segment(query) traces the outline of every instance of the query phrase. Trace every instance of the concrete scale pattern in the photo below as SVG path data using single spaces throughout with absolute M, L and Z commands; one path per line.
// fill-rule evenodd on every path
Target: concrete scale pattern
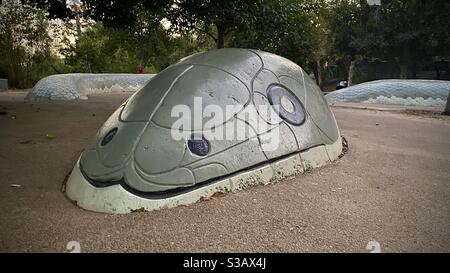
M 341 138 L 334 116 L 317 85 L 299 66 L 286 59 L 266 52 L 243 49 L 221 49 L 186 57 L 158 74 L 113 113 L 100 129 L 89 146 L 80 157 L 66 185 L 67 196 L 85 209 L 112 213 L 124 213 L 140 210 L 152 210 L 190 204 L 209 197 L 218 192 L 235 191 L 254 185 L 276 182 L 284 177 L 294 175 L 316 167 L 322 166 L 338 158 L 342 150 Z M 222 122 L 211 122 L 209 117 L 201 115 L 202 122 L 183 127 L 184 138 L 175 139 L 172 133 L 180 131 L 175 125 L 180 117 L 172 114 L 175 106 L 182 105 L 195 112 L 197 98 L 202 99 L 201 106 L 216 106 L 225 114 Z M 211 135 L 221 129 L 227 132 L 233 125 L 246 134 L 243 139 L 214 139 Z M 262 113 L 248 110 L 263 105 L 274 112 L 278 119 L 267 119 Z M 270 139 L 278 140 L 275 149 L 266 149 L 264 145 Z M 185 121 L 191 121 L 191 115 L 181 117 Z M 230 105 L 234 111 L 226 111 Z
M 430 80 L 403 80 L 391 79 L 389 80 L 380 80 L 368 82 L 352 86 L 329 93 L 325 97 L 328 102 L 354 102 L 365 103 L 388 104 L 398 105 L 419 106 L 445 106 L 450 89 L 450 81 Z
M 31 102 L 46 102 L 54 100 L 63 100 L 88 99 L 87 95 L 92 93 L 111 92 L 122 92 L 126 91 L 130 92 L 134 92 L 138 90 L 148 82 L 155 74 L 100 74 L 78 73 L 74 73 L 72 74 L 61 74 L 48 76 L 40 80 L 30 91 L 24 101 Z

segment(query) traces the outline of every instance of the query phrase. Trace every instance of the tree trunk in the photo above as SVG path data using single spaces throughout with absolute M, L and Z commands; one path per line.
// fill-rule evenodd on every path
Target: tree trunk
M 80 17 L 78 13 L 75 18 L 76 22 L 76 26 L 77 38 L 80 38 L 82 33 L 81 30 L 81 26 Z
M 450 115 L 450 90 L 448 96 L 445 109 L 443 114 L 448 115 Z
M 439 67 L 437 62 L 435 62 L 436 79 L 436 80 L 440 80 L 440 67 Z
M 323 90 L 323 83 L 322 68 L 321 63 L 319 59 L 316 60 L 317 77 L 316 79 L 317 83 L 321 90 Z
M 417 44 L 413 43 L 408 48 L 408 57 L 407 61 L 408 61 L 410 65 L 409 66 L 410 69 L 409 74 L 410 78 L 415 79 L 417 78 L 417 52 L 416 45 Z
M 80 13 L 81 15 L 80 7 L 78 5 L 74 5 L 74 10 L 76 14 L 75 17 L 76 29 L 77 35 L 77 39 L 79 39 L 80 38 L 82 33 L 81 28 L 81 24 Z
M 354 85 L 353 84 L 354 80 L 355 70 L 356 63 L 353 59 L 350 64 L 348 75 L 348 86 Z
M 224 48 L 225 36 L 226 33 L 224 32 L 226 31 L 225 28 L 219 25 L 215 27 L 217 27 L 217 45 L 216 43 L 217 49 L 219 49 Z
M 410 58 L 410 51 L 408 46 L 406 44 L 403 48 L 402 55 L 401 53 L 399 66 L 400 70 L 400 73 L 399 78 L 402 79 L 407 79 L 408 77 L 409 68 Z
M 417 65 L 416 60 L 413 60 L 411 64 L 411 71 L 412 79 L 417 79 Z
M 315 81 L 318 86 L 320 86 L 319 83 L 319 75 L 317 63 L 316 61 L 311 63 L 311 68 L 314 75 Z
M 312 64 L 312 69 L 317 86 L 318 84 L 319 86 L 318 78 L 318 74 L 316 64 L 314 64 L 316 63 Z
M 408 77 L 408 65 L 409 64 L 401 62 L 399 66 L 400 66 L 400 71 L 399 78 L 402 79 L 407 79 Z

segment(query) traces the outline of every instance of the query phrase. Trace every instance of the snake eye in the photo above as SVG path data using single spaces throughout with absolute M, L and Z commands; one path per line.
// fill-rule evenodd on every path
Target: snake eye
M 194 154 L 200 156 L 204 156 L 208 154 L 209 150 L 209 142 L 202 136 L 192 134 L 190 141 L 189 139 L 188 142 L 188 146 L 190 151 Z
M 118 128 L 114 128 L 108 132 L 103 138 L 101 142 L 101 146 L 104 146 L 108 144 L 114 137 L 118 130 Z
M 291 124 L 296 125 L 300 125 L 304 122 L 305 118 L 305 111 L 303 105 L 299 99 L 289 90 L 285 87 L 281 85 L 277 84 L 271 84 L 267 89 L 267 95 L 270 105 L 278 107 L 274 107 L 275 110 L 281 118 Z

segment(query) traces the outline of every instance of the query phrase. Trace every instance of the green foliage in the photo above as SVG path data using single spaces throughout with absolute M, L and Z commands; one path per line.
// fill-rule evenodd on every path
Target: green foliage
M 98 23 L 86 31 L 77 39 L 76 43 L 65 52 L 66 56 L 66 63 L 72 67 L 73 71 L 93 73 L 110 72 L 134 72 L 137 60 L 122 47 L 127 44 L 128 39 L 127 34 L 123 31 L 118 30 L 114 31 L 103 27 L 101 23 Z
M 397 62 L 400 67 L 402 77 L 407 77 L 407 70 L 411 70 L 408 76 L 412 77 L 418 60 L 431 60 L 431 57 L 440 56 L 449 56 L 450 40 L 450 16 L 448 12 L 450 8 L 450 3 L 445 0 L 426 1 L 422 0 L 383 0 L 380 7 L 372 7 L 367 5 L 366 1 L 338 0 L 331 3 L 327 19 L 330 31 L 328 52 L 336 59 L 358 60 L 375 58 Z
M 349 55 L 353 56 L 357 54 L 358 50 L 353 45 L 350 41 L 354 40 L 357 35 L 359 27 L 362 21 L 362 13 L 358 2 L 347 0 L 338 0 L 330 3 L 330 8 L 326 16 L 328 23 L 330 34 L 328 38 L 329 52 L 336 55 L 340 55 L 342 57 Z
M 14 0 L 9 0 L 1 6 L 0 27 L 0 77 L 8 78 L 10 86 L 16 88 L 30 88 L 40 79 L 50 74 L 75 72 L 96 73 L 116 72 L 121 73 L 135 73 L 138 65 L 144 65 L 144 73 L 156 73 L 185 56 L 201 50 L 211 49 L 211 41 L 194 36 L 187 32 L 182 35 L 173 35 L 161 25 L 158 18 L 141 6 L 133 7 L 133 12 L 136 16 L 133 24 L 123 28 L 113 28 L 102 23 L 84 19 L 79 25 L 84 31 L 76 32 L 77 24 L 74 20 L 58 21 L 55 26 L 55 21 L 49 19 L 50 14 L 44 10 L 27 5 Z M 71 19 L 76 17 L 78 12 L 72 12 Z
M 23 5 L 14 0 L 6 0 L 0 8 L 0 77 L 4 77 L 9 79 L 9 86 L 19 88 L 25 88 L 30 86 L 45 75 L 55 72 L 55 68 L 62 63 L 51 53 L 51 39 L 46 31 L 49 23 L 45 15 L 44 11 L 33 8 L 31 6 Z
M 13 87 L 28 87 L 43 76 L 54 73 L 75 72 L 90 72 L 94 73 L 111 72 L 135 73 L 137 65 L 143 65 L 145 73 L 156 73 L 183 57 L 196 52 L 227 46 L 259 49 L 275 53 L 292 60 L 314 74 L 320 85 L 328 67 L 345 67 L 337 70 L 340 75 L 359 60 L 379 59 L 397 62 L 403 71 L 407 68 L 413 71 L 417 62 L 449 58 L 450 1 L 444 0 L 383 0 L 382 5 L 377 7 L 369 6 L 365 0 L 134 0 L 128 1 L 84 0 L 82 7 L 66 5 L 73 2 L 65 0 L 20 0 L 23 4 L 16 0 L 7 0 L 1 9 L 0 24 L 0 77 L 8 77 Z M 59 34 L 48 32 L 55 29 L 52 18 L 64 18 L 64 26 Z M 58 52 L 55 48 L 56 43 L 60 47 Z
M 182 35 L 173 35 L 166 30 L 161 23 L 158 16 L 152 12 L 142 4 L 129 7 L 134 17 L 128 24 L 122 28 L 117 28 L 113 27 L 117 22 L 110 20 L 106 20 L 105 23 L 99 22 L 88 28 L 78 37 L 75 45 L 65 52 L 67 58 L 66 62 L 73 67 L 73 71 L 98 73 L 107 72 L 112 72 L 135 73 L 138 66 L 143 64 L 145 73 L 156 73 L 185 56 L 203 49 L 204 41 L 196 38 L 187 32 Z M 99 1 L 102 5 L 108 3 Z
M 168 34 L 159 23 L 148 28 L 142 29 L 140 25 L 135 26 L 132 31 L 106 27 L 101 23 L 97 23 L 92 27 L 86 31 L 77 39 L 76 43 L 65 52 L 66 58 L 66 63 L 71 66 L 73 71 L 79 72 L 100 73 L 112 72 L 131 73 L 135 73 L 139 64 L 145 66 L 145 73 L 156 73 L 185 56 L 196 52 L 197 48 L 195 39 L 186 35 L 175 37 Z
M 283 1 L 271 0 L 265 0 L 263 7 L 254 24 L 245 26 L 237 32 L 231 41 L 230 46 L 260 49 L 278 54 L 292 60 L 297 63 L 306 66 L 315 61 L 315 58 L 325 53 L 321 51 L 325 28 L 321 15 L 324 7 L 324 1 L 290 0 Z
M 83 0 L 84 10 L 83 15 L 97 21 L 101 21 L 107 27 L 120 28 L 124 29 L 131 28 L 136 25 L 136 22 L 141 20 L 142 18 L 143 11 L 151 15 L 151 19 L 160 19 L 164 9 L 172 2 L 169 0 L 132 0 L 122 1 L 100 0 Z M 53 14 L 60 17 L 66 17 L 63 9 L 59 9 Z M 53 5 L 44 4 L 44 6 L 51 6 Z M 48 0 L 39 0 L 42 1 L 50 1 Z M 63 2 L 67 0 L 59 0 Z
M 165 11 L 165 15 L 172 24 L 172 29 L 176 32 L 190 30 L 205 34 L 212 38 L 216 44 L 217 49 L 225 46 L 225 40 L 227 36 L 231 34 L 239 28 L 246 25 L 253 25 L 258 17 L 265 1 L 263 0 L 230 0 L 226 1 L 218 0 L 174 0 L 169 2 Z
M 425 56 L 440 55 L 448 55 L 450 51 L 450 16 L 448 12 L 450 9 L 450 3 L 445 0 L 423 1 L 425 0 L 385 0 L 380 10 L 379 20 L 379 27 L 371 29 L 370 34 L 377 34 L 385 41 L 381 48 L 390 53 L 391 57 L 400 57 L 406 52 L 409 58 L 415 58 L 421 55 Z

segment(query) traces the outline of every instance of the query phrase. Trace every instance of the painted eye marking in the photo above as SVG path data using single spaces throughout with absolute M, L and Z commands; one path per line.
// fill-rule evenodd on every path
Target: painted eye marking
M 208 154 L 210 147 L 209 143 L 202 135 L 198 135 L 192 134 L 191 138 L 188 142 L 188 147 L 191 152 L 196 155 L 201 156 L 205 156 Z
M 283 86 L 279 84 L 271 84 L 267 89 L 267 95 L 269 102 L 272 106 L 278 106 L 273 108 L 282 119 L 293 125 L 301 125 L 305 120 L 305 111 L 303 105 L 299 99 L 290 90 Z
M 285 110 L 290 113 L 293 113 L 295 110 L 294 104 L 285 96 L 282 96 L 280 100 L 281 107 Z
M 117 126 L 116 128 L 114 128 L 107 133 L 103 138 L 101 142 L 101 146 L 104 146 L 108 144 L 114 137 L 118 130 Z

